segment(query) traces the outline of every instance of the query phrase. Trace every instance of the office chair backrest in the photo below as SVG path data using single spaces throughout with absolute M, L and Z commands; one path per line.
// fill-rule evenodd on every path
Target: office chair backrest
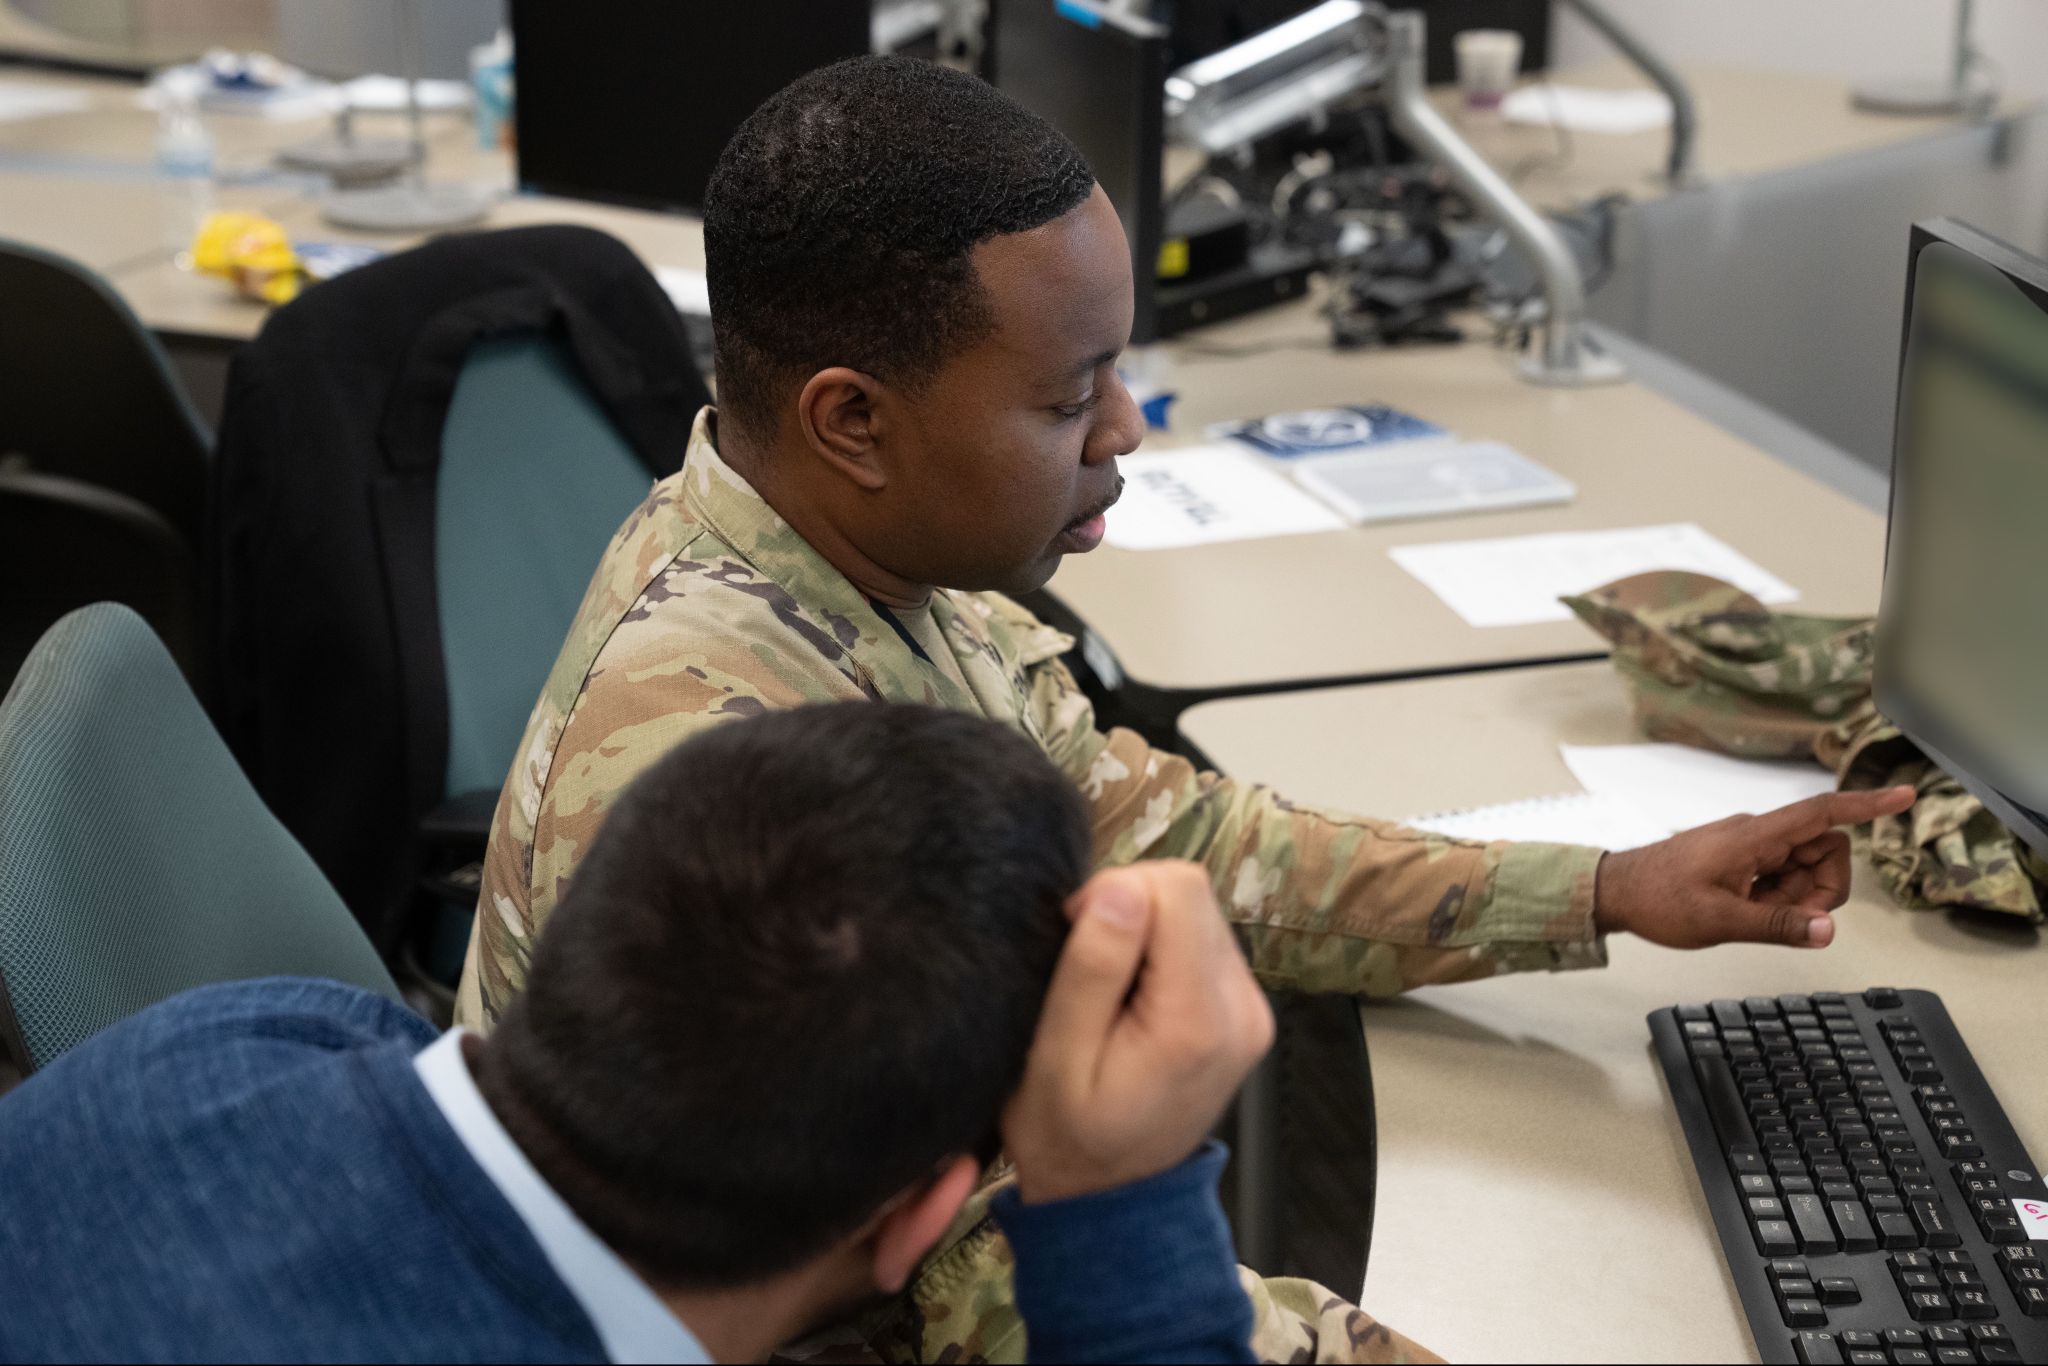
M 220 730 L 267 804 L 300 841 L 386 954 L 395 954 L 422 908 L 420 885 L 452 843 L 471 847 L 512 762 L 520 733 L 606 541 L 655 479 L 680 468 L 692 421 L 707 397 L 678 312 L 644 265 L 621 242 L 584 227 L 543 226 L 443 237 L 323 282 L 277 312 L 230 368 L 205 560 L 213 705 Z M 445 824 L 451 794 L 469 798 L 453 835 Z
M 0 691 L 11 680 L 42 635 L 65 614 L 96 601 L 118 601 L 139 612 L 190 679 L 198 653 L 194 551 L 159 514 L 123 494 L 68 478 L 31 472 L 0 460 Z
M 0 241 L 0 457 L 36 473 L 60 476 L 119 492 L 157 513 L 195 550 L 201 530 L 211 439 L 157 341 L 97 274 L 66 258 L 22 244 Z
M 463 364 L 443 427 L 435 523 L 435 564 L 448 709 L 445 796 L 500 788 L 521 735 L 604 549 L 626 515 L 648 494 L 650 472 L 597 403 L 557 335 L 530 332 L 476 342 Z
M 271 975 L 329 977 L 397 997 L 395 987 L 345 906 L 297 843 L 262 805 L 150 628 L 126 607 L 101 603 L 66 615 L 33 651 L 0 706 L 0 1054 L 20 1072 L 36 1069 L 95 1032 L 169 995 L 203 984 Z

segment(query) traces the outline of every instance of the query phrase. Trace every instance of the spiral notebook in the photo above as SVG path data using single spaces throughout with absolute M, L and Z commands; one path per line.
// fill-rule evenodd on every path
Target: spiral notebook
M 1406 825 L 1456 838 L 1481 841 L 1529 841 L 1586 845 L 1611 850 L 1636 848 L 1663 840 L 1673 832 L 1644 816 L 1623 801 L 1588 791 L 1551 795 L 1459 811 L 1432 813 L 1409 818 Z

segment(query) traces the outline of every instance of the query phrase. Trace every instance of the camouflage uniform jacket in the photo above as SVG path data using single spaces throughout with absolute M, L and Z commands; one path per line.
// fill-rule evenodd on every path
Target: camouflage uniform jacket
M 701 727 L 775 708 L 843 698 L 917 702 L 969 711 L 1024 730 L 1081 786 L 1091 805 L 1099 863 L 1179 856 L 1204 863 L 1261 979 L 1274 987 L 1377 995 L 1513 970 L 1586 966 L 1605 961 L 1591 918 L 1597 851 L 1569 846 L 1462 843 L 1383 823 L 1296 808 L 1266 789 L 1209 774 L 1123 730 L 1099 732 L 1090 705 L 1059 658 L 1072 642 L 997 594 L 936 590 L 927 610 L 897 614 L 925 649 L 913 651 L 856 590 L 768 506 L 716 453 L 709 409 L 699 417 L 682 471 L 657 483 L 611 541 L 532 716 L 495 814 L 458 1019 L 484 1027 L 523 984 L 530 948 L 618 791 L 659 755 Z

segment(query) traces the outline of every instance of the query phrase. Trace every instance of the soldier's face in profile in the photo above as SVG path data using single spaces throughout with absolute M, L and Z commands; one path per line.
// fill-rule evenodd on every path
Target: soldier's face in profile
M 921 390 L 888 403 L 892 507 L 869 552 L 909 580 L 953 588 L 1025 592 L 1045 584 L 1064 555 L 1092 550 L 1102 537 L 1101 515 L 1117 495 L 1116 457 L 1135 448 L 1143 433 L 1142 417 L 1114 366 L 1128 339 L 1134 313 L 1129 249 L 1116 213 L 1099 187 L 1079 207 L 1040 228 L 987 240 L 972 257 L 992 312 L 992 332 L 949 359 Z

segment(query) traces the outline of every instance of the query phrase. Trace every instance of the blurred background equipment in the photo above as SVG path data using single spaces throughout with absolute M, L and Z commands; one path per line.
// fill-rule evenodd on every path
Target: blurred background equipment
M 1860 85 L 1853 91 L 1856 107 L 1875 112 L 1919 116 L 1962 113 L 1983 114 L 1997 99 L 1997 88 L 1972 37 L 1972 12 L 1974 0 L 1955 0 L 1953 33 L 1946 74 L 1936 79 L 1892 79 Z
M 515 71 L 518 182 L 526 190 L 653 208 L 700 210 L 716 156 L 745 117 L 769 95 L 806 71 L 869 51 L 875 36 L 875 13 L 867 0 L 755 0 L 745 5 L 676 3 L 672 0 L 611 0 L 599 17 L 583 7 L 546 0 L 509 0 Z

